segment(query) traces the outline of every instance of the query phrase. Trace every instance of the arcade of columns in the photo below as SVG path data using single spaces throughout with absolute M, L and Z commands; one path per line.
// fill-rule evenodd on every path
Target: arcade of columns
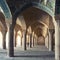
M 2 23 L 0 25 L 1 25 L 0 30 L 3 36 L 2 36 L 2 42 L 3 44 L 2 45 L 3 46 L 3 49 L 6 49 L 6 45 L 8 45 L 8 56 L 10 56 L 10 57 L 14 57 L 14 45 L 15 47 L 19 47 L 20 44 L 22 46 L 23 50 L 27 50 L 28 47 L 29 46 L 29 48 L 33 48 L 37 44 L 38 37 L 33 30 L 33 32 L 31 26 L 28 27 L 27 29 L 22 28 L 22 26 L 19 25 L 19 29 L 17 29 L 17 27 L 14 26 L 19 24 L 13 24 L 10 22 L 12 19 L 7 19 L 6 21 L 3 21 L 3 20 L 0 14 L 0 19 L 1 21 L 0 22 Z M 43 33 L 44 39 L 45 39 L 45 45 L 49 49 L 49 51 L 53 51 L 53 47 L 55 52 L 55 60 L 60 60 L 60 17 L 58 16 L 58 18 L 52 17 L 53 23 L 55 28 L 54 29 L 49 29 L 48 27 L 46 30 L 47 30 L 47 35 L 46 36 Z M 6 34 L 8 35 L 8 44 L 6 44 L 7 41 L 6 40 L 7 39 Z M 20 41 L 17 42 L 16 40 L 18 39 L 17 37 L 19 37 Z M 53 41 L 55 39 L 55 46 L 54 46 L 54 42 Z M 18 46 L 18 42 L 20 42 Z M 7 20 L 10 20 L 10 21 L 7 21 Z M 7 25 L 7 28 L 6 28 L 6 25 Z M 6 25 L 4 23 L 6 23 Z M 43 24 L 45 26 L 44 23 Z M 45 33 L 45 31 L 43 31 Z M 24 25 L 22 24 L 22 25 Z M 54 31 L 56 31 L 54 32 Z M 5 28 L 4 27 L 5 27 Z M 3 29 L 4 28 L 4 29 Z M 6 29 L 5 28 L 6 28 Z M 20 37 L 19 36 L 20 36 Z M 55 48 L 54 48 L 55 47 Z
M 17 35 L 16 37 L 17 33 L 19 35 L 23 35 L 21 37 L 21 42 L 20 43 L 23 48 L 23 50 L 27 50 L 27 46 L 28 45 L 29 45 L 30 48 L 37 44 L 36 39 L 39 38 L 35 35 L 37 34 L 33 34 L 35 33 L 30 31 L 28 33 L 24 30 L 21 30 L 21 26 L 20 29 L 20 34 L 16 32 L 15 32 L 14 36 L 15 34 L 14 38 L 14 42 L 15 40 L 14 45 L 16 48 L 16 39 Z M 60 20 L 56 20 L 56 22 L 54 19 L 53 23 L 54 21 L 55 29 L 55 56 L 56 60 L 59 60 L 60 58 L 60 36 L 59 38 L 60 34 Z M 54 35 L 53 31 L 54 32 L 53 28 L 52 30 L 51 28 L 48 32 L 48 34 L 46 38 L 45 39 L 45 46 L 50 49 L 48 50 L 51 51 L 53 50 L 53 40 L 52 42 Z M 8 54 L 9 56 L 13 56 L 14 55 L 13 50 L 14 48 L 12 44 L 13 44 L 13 40 L 11 39 L 14 37 L 9 36 L 8 41 L 9 39 L 8 48 Z M 3 30 L 2 29 L 3 41 L 3 49 L 6 49 L 6 35 L 7 31 Z M 11 25 L 12 24 L 8 23 L 7 22 L 8 30 L 9 35 L 12 35 L 12 30 L 13 26 L 11 29 Z M 31 30 L 31 29 L 32 28 L 28 29 Z M 26 40 L 27 37 L 28 40 Z M 26 43 L 27 43 L 27 45 L 26 45 Z M 22 33 L 23 34 L 21 34 L 21 33 Z M 12 54 L 11 55 L 11 53 L 12 53 Z

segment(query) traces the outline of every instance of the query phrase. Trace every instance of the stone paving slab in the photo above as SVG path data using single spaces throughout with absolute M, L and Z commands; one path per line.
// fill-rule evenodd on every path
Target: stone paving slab
M 22 56 L 20 57 L 25 56 L 25 57 L 28 56 L 28 57 L 31 56 L 36 57 L 34 56 L 39 57 L 43 57 L 41 56 L 46 57 L 46 56 L 49 57 L 54 57 L 54 52 L 42 51 L 23 51 L 19 52 L 15 52 L 15 56 Z
M 5 57 L 0 57 L 0 60 L 56 60 L 52 57 L 53 58 L 49 57 L 11 57 L 3 56 Z
M 22 52 L 15 52 L 15 57 L 9 57 L 7 56 L 7 52 L 0 53 L 0 60 L 56 60 L 54 59 L 54 53 L 51 52 L 47 52 L 45 51 L 45 52 L 34 52 L 33 51 L 31 52 L 32 51 L 28 52 L 26 51 L 24 52 L 22 51 Z M 26 52 L 28 53 L 26 54 Z M 32 52 L 33 52 L 33 53 Z
M 19 49 L 21 48 L 16 49 L 18 48 L 15 49 L 14 54 L 16 56 L 12 57 L 8 57 L 7 54 L 7 50 L 4 50 L 0 49 L 0 60 L 55 60 L 54 57 L 54 52 L 50 51 L 47 50 L 49 49 L 45 49 L 47 48 L 43 46 L 40 46 L 36 47 L 26 50 L 28 51 L 23 51 Z M 44 49 L 46 50 L 41 50 Z

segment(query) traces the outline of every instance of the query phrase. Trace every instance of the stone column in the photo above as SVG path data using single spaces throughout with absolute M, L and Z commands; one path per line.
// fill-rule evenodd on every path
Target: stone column
M 13 27 L 11 24 L 8 24 L 8 30 L 9 34 L 8 45 L 9 45 L 8 48 L 8 55 L 9 57 L 13 57 L 14 55 L 14 45 L 13 40 L 14 34 L 13 30 L 14 32 Z
M 55 25 L 55 60 L 60 60 L 60 20 L 56 20 Z
M 37 40 L 35 35 L 34 37 L 34 45 L 35 47 L 37 43 L 36 39 Z
M 34 45 L 34 36 L 33 38 L 33 47 Z
M 45 47 L 47 47 L 46 44 L 46 36 L 45 39 Z
M 53 29 L 50 29 L 49 32 L 49 51 L 52 51 L 53 49 Z
M 32 46 L 32 34 L 30 34 L 30 49 Z
M 14 47 L 16 47 L 16 33 L 14 29 Z
M 32 48 L 34 45 L 34 38 L 32 34 Z
M 33 42 L 34 47 L 35 45 L 35 37 L 34 35 Z
M 49 36 L 47 35 L 45 39 L 45 45 L 48 49 L 49 47 L 49 38 L 48 40 Z
M 3 44 L 2 42 L 3 46 L 3 49 L 6 49 L 6 34 L 5 29 L 3 32 L 2 30 L 3 38 Z
M 37 37 L 35 37 L 35 42 L 36 40 L 35 44 L 37 45 Z
M 23 35 L 22 42 L 22 46 L 23 50 L 26 50 L 27 49 L 26 44 L 26 36 L 27 32 L 25 31 L 23 31 Z
M 28 33 L 28 47 L 30 47 L 30 35 Z
M 21 38 L 21 48 L 22 46 L 22 36 Z
M 15 41 L 14 45 L 16 48 L 16 41 L 17 31 L 15 34 Z

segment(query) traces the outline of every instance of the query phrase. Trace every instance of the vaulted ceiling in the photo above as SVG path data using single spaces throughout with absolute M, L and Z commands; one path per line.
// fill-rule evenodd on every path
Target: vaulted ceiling
M 25 20 L 27 27 L 31 26 L 33 31 L 35 31 L 35 32 L 38 36 L 43 35 L 45 37 L 47 34 L 47 29 L 54 29 L 54 27 L 52 19 L 48 14 L 43 11 L 33 7 L 31 7 L 22 12 L 22 14 Z M 42 23 L 41 24 L 41 22 L 42 22 Z
M 34 7 L 29 7 L 31 8 L 28 8 L 21 13 L 20 15 L 23 15 L 25 21 L 28 29 L 29 26 L 31 26 L 32 30 L 39 36 L 41 35 L 46 36 L 47 32 L 47 29 L 54 29 L 54 24 L 53 26 L 52 17 L 51 19 L 50 15 L 43 11 Z M 13 15 L 17 7 L 17 9 L 18 9 L 20 5 L 17 1 L 16 3 L 16 0 L 6 0 L 11 10 L 12 14 Z M 42 23 L 41 24 L 41 22 L 42 22 Z M 46 26 L 47 26 L 47 27 L 46 28 Z

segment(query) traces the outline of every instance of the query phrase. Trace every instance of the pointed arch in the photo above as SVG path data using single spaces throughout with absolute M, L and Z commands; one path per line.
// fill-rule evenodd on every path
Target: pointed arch
M 21 9 L 16 10 L 14 14 L 12 23 L 14 24 L 13 27 L 16 23 L 16 20 L 19 15 L 25 10 L 30 7 L 34 7 L 39 9 L 45 12 L 51 16 L 52 18 L 54 16 L 54 12 L 49 8 L 46 6 L 45 6 L 42 4 L 35 2 L 27 2 L 29 3 L 25 3 L 22 7 L 19 8 Z

